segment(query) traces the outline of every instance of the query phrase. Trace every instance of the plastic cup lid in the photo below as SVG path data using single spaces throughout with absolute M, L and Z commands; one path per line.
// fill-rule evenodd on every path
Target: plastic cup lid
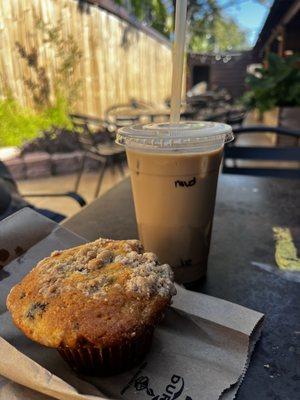
M 116 139 L 116 143 L 132 148 L 157 151 L 177 151 L 181 150 L 188 151 L 193 151 L 216 146 L 220 146 L 234 139 L 231 126 L 221 123 L 205 121 L 184 121 L 174 125 L 167 123 L 156 123 L 144 125 L 135 125 L 123 127 L 118 130 Z

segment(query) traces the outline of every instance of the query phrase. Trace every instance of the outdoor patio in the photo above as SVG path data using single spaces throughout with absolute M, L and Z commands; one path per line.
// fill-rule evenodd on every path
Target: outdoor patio
M 58 188 L 64 188 L 65 191 L 72 191 L 78 174 L 69 174 L 65 175 L 43 178 L 38 178 L 30 180 L 21 180 L 17 182 L 21 193 L 29 193 L 33 194 L 38 193 L 53 193 L 57 192 Z M 28 198 L 29 201 L 35 206 L 39 208 L 46 208 L 65 215 L 69 217 L 77 213 L 80 208 L 78 204 L 71 199 L 66 197 L 62 198 L 42 197 Z M 85 172 L 80 185 L 79 192 L 89 204 L 94 199 L 95 183 L 98 178 L 98 172 Z M 108 191 L 117 184 L 124 178 L 117 173 L 113 174 L 110 170 L 105 174 L 101 190 L 101 195 Z M 125 171 L 125 176 L 129 175 L 127 168 Z
M 74 186 L 78 175 L 78 173 L 72 174 L 64 174 L 60 176 L 53 176 L 31 179 L 18 179 L 18 185 L 21 193 L 28 193 L 32 194 L 41 193 L 56 193 L 58 189 L 63 187 L 65 191 L 70 191 L 74 190 Z M 38 197 L 28 198 L 31 204 L 39 208 L 48 208 L 65 215 L 69 217 L 78 212 L 79 206 L 71 198 L 53 198 L 47 197 Z M 89 203 L 94 199 L 95 186 L 99 176 L 99 172 L 95 171 L 85 171 L 80 184 L 78 191 L 83 198 Z M 268 134 L 260 133 L 254 134 L 246 134 L 238 139 L 238 145 L 243 146 L 274 147 L 274 138 Z M 113 172 L 110 168 L 106 171 L 102 185 L 100 195 L 102 195 L 124 179 L 129 176 L 129 171 L 125 166 L 125 177 L 121 175 L 118 171 Z M 280 166 L 282 168 L 296 167 L 300 164 L 296 162 L 275 161 L 240 161 L 237 163 L 242 166 L 253 166 L 275 168 Z M 245 126 L 252 126 L 257 124 L 257 116 L 250 112 L 246 117 L 243 124 Z
M 234 400 L 298 400 L 299 396 L 300 162 L 300 0 L 6 0 L 0 3 L 0 216 L 0 400 Z

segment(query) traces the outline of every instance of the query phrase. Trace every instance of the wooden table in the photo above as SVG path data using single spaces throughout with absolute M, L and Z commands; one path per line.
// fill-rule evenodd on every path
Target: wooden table
M 257 345 L 244 381 L 237 396 L 238 400 L 268 399 L 273 400 L 295 400 L 299 394 L 300 363 L 299 359 L 300 349 L 300 284 L 276 273 L 277 269 L 274 265 L 274 244 L 272 230 L 274 226 L 289 227 L 299 249 L 296 238 L 300 239 L 300 203 L 300 182 L 295 180 L 273 179 L 223 175 L 219 183 L 213 232 L 207 279 L 197 286 L 198 291 L 231 301 L 262 312 L 266 315 L 262 337 Z M 65 227 L 91 240 L 101 236 L 117 239 L 136 238 L 137 234 L 130 183 L 128 178 L 74 216 L 63 223 Z M 271 269 L 271 273 L 259 267 L 256 263 Z

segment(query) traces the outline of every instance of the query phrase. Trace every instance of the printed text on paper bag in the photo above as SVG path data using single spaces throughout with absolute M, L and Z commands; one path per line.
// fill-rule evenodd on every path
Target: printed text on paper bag
M 147 364 L 148 363 L 144 362 L 137 372 L 126 386 L 121 392 L 122 396 L 132 385 L 137 392 L 142 392 L 146 395 L 149 400 L 173 400 L 178 399 L 191 400 L 193 399 L 189 396 L 184 395 L 182 396 L 185 384 L 184 378 L 178 375 L 174 374 L 171 377 L 162 394 L 157 394 L 150 386 L 150 379 L 145 375 L 140 374 Z

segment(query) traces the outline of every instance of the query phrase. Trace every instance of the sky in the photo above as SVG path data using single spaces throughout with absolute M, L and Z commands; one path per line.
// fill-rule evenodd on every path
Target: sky
M 220 5 L 222 6 L 226 6 L 226 11 L 223 13 L 233 18 L 242 29 L 247 31 L 247 38 L 250 46 L 254 45 L 262 27 L 267 16 L 270 8 L 274 0 L 264 0 L 265 5 L 260 4 L 259 0 L 238 0 L 234 1 L 224 0 L 217 0 Z M 227 6 L 229 4 L 235 4 L 233 5 Z

